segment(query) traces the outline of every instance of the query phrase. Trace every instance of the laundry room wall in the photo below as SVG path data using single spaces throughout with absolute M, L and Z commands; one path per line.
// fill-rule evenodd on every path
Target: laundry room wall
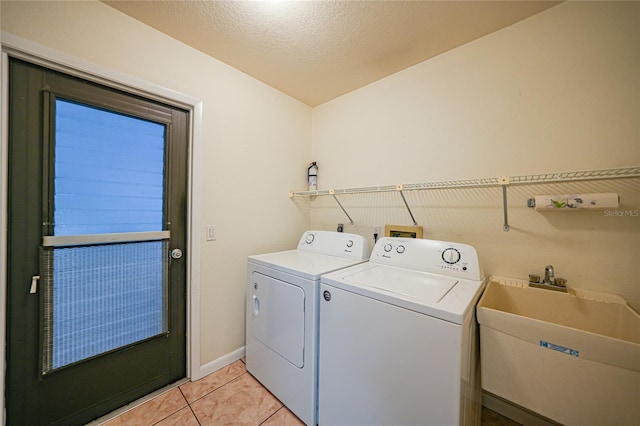
M 345 188 L 427 182 L 640 166 L 640 2 L 566 2 L 528 19 L 419 64 L 313 109 L 312 158 L 319 163 L 319 188 Z M 508 189 L 510 231 L 504 232 L 501 188 L 441 190 L 404 192 L 418 223 L 424 227 L 424 237 L 469 243 L 478 249 L 486 274 L 525 278 L 530 273 L 542 273 L 546 264 L 554 265 L 557 276 L 569 279 L 567 285 L 620 294 L 640 311 L 640 178 L 556 185 L 513 186 Z M 398 192 L 338 196 L 355 223 L 353 227 L 331 197 L 299 198 L 299 203 L 310 207 L 312 228 L 335 229 L 338 223 L 346 223 L 345 230 L 371 236 L 374 226 L 387 223 L 407 225 L 413 224 Z M 619 208 L 607 211 L 538 212 L 526 207 L 527 199 L 535 195 L 571 193 L 618 192 L 622 200 Z
M 310 157 L 311 108 L 229 66 L 183 44 L 97 1 L 73 1 L 15 2 L 3 0 L 0 4 L 1 30 L 60 52 L 198 99 L 203 100 L 201 163 L 201 174 L 193 187 L 201 196 L 201 223 L 194 224 L 194 231 L 201 237 L 200 254 L 202 263 L 199 271 L 201 300 L 201 365 L 205 364 L 244 347 L 244 327 L 247 255 L 290 248 L 296 244 L 300 235 L 308 226 L 308 212 L 288 200 L 288 189 L 305 184 L 305 170 Z M 205 241 L 206 224 L 216 225 L 216 241 Z

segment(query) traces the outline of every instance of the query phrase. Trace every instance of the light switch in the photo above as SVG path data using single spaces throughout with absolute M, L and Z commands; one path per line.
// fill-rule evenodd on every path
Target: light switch
M 207 225 L 207 229 L 206 238 L 207 241 L 215 241 L 216 239 L 215 225 Z

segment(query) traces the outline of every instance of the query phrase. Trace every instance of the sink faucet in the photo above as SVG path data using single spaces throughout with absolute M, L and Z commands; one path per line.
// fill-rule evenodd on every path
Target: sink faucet
M 545 273 L 543 283 L 548 284 L 555 284 L 554 269 L 552 265 L 549 265 L 545 267 Z
M 529 286 L 534 287 L 554 290 L 563 292 L 567 292 L 566 284 L 567 280 L 562 278 L 556 278 L 554 274 L 554 269 L 552 265 L 545 266 L 544 279 L 540 282 L 541 276 L 536 274 L 529 274 Z

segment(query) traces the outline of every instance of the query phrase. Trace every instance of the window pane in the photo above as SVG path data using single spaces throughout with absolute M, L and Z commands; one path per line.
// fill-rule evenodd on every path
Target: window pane
M 43 368 L 46 372 L 167 332 L 167 274 L 168 262 L 166 254 L 169 241 L 150 242 L 47 249 L 44 254 L 44 328 Z
M 164 125 L 64 100 L 56 99 L 54 203 L 54 235 L 71 235 L 155 231 L 163 230 L 163 209 L 165 130 Z

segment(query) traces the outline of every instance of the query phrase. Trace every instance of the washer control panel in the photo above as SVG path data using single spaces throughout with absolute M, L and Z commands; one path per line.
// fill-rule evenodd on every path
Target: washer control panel
M 472 246 L 466 244 L 424 239 L 404 238 L 384 237 L 379 239 L 374 248 L 370 260 L 371 262 L 384 264 L 463 278 L 479 280 L 484 278 L 479 263 L 477 252 Z

